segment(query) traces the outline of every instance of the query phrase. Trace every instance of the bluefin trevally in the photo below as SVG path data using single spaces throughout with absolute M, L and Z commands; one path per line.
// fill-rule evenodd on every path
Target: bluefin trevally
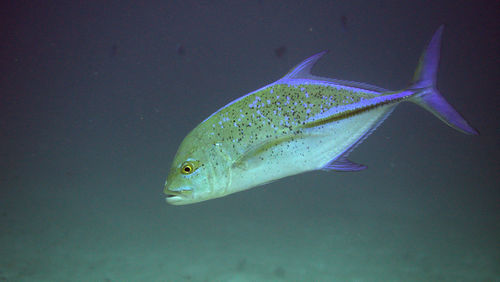
M 274 181 L 281 178 L 313 170 L 340 171 L 359 171 L 366 167 L 348 160 L 349 153 L 366 138 L 387 118 L 397 105 L 403 102 L 412 102 L 424 108 L 453 128 L 467 134 L 478 134 L 441 95 L 436 88 L 436 78 L 443 25 L 436 32 L 422 55 L 410 86 L 400 91 L 393 91 L 363 83 L 353 82 L 315 76 L 311 74 L 311 69 L 326 51 L 316 54 L 300 63 L 279 80 L 234 100 L 208 117 L 190 132 L 182 142 L 175 156 L 164 187 L 167 202 L 176 205 L 190 204 L 224 196 Z

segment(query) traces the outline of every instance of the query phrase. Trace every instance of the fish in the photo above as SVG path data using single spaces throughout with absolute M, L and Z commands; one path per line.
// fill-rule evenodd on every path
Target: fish
M 180 145 L 171 165 L 163 190 L 166 202 L 173 205 L 191 204 L 221 197 L 269 183 L 282 178 L 315 170 L 332 171 L 361 171 L 367 167 L 347 159 L 349 154 L 371 134 L 393 111 L 402 102 L 412 102 L 424 108 L 452 128 L 469 135 L 479 135 L 477 131 L 445 100 L 436 87 L 436 80 L 443 26 L 439 26 L 420 58 L 413 78 L 408 87 L 398 91 L 394 91 L 364 83 L 322 77 L 311 74 L 311 69 L 328 51 L 323 51 L 312 56 L 293 68 L 279 80 L 234 100 L 213 113 L 188 133 Z

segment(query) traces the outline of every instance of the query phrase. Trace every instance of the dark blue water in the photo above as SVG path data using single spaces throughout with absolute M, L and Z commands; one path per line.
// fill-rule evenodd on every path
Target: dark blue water
M 312 1 L 308 3 L 296 1 L 160 1 L 143 4 L 125 0 L 118 3 L 52 1 L 1 3 L 0 12 L 0 281 L 500 281 L 499 143 L 498 49 L 498 4 L 494 1 L 429 1 L 418 3 L 387 1 Z M 169 206 L 164 202 L 163 184 L 178 145 L 192 128 L 223 105 L 284 75 L 296 62 L 327 48 L 331 52 L 317 64 L 313 74 L 369 83 L 392 89 L 403 89 L 411 79 L 421 52 L 437 27 L 445 24 L 437 86 L 443 95 L 482 135 L 477 137 L 460 134 L 414 104 L 401 104 L 387 121 L 350 156 L 354 161 L 367 165 L 370 169 L 356 173 L 306 173 L 223 198 L 186 206 Z

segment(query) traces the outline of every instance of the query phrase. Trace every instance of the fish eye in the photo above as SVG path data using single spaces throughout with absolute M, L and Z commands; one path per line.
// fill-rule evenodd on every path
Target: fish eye
M 185 175 L 191 174 L 195 169 L 193 163 L 189 162 L 184 162 L 181 167 L 181 173 Z

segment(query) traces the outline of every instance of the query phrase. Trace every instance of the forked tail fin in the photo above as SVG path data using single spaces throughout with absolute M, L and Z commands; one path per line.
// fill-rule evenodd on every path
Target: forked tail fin
M 470 135 L 478 135 L 478 132 L 468 124 L 466 120 L 443 98 L 436 88 L 436 77 L 439 61 L 440 43 L 443 30 L 443 25 L 437 29 L 427 48 L 423 53 L 420 58 L 410 89 L 414 89 L 417 94 L 409 100 L 421 106 L 436 116 L 448 125 L 457 130 Z

